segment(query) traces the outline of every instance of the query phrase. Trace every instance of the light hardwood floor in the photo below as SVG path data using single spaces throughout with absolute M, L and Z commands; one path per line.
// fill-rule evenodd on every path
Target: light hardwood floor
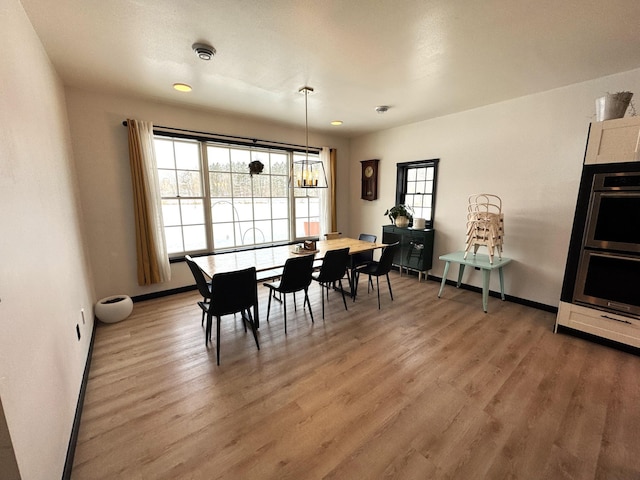
M 195 292 L 135 304 L 132 317 L 116 325 L 98 324 L 72 479 L 488 479 L 640 479 L 640 357 L 565 334 L 553 334 L 554 314 L 490 297 L 488 314 L 482 312 L 481 294 L 446 286 L 442 299 L 437 298 L 439 283 L 391 273 L 396 301 L 390 301 L 385 285 L 381 286 L 382 310 L 378 312 L 375 291 L 367 296 L 365 279 L 361 279 L 359 299 L 345 311 L 339 294 L 332 292 L 322 321 L 318 284 L 310 286 L 315 325 L 299 306 L 295 314 L 289 301 L 288 336 L 284 335 L 281 305 L 273 304 L 269 325 L 266 321 L 267 291 L 260 285 L 261 307 L 260 352 L 256 348 L 250 332 L 245 333 L 239 317 L 223 317 L 221 365 L 216 367 L 215 348 L 206 349 Z

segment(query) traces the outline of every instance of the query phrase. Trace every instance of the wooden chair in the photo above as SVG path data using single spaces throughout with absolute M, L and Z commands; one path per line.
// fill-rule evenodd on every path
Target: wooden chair
M 346 248 L 327 251 L 322 262 L 319 272 L 312 274 L 312 279 L 318 282 L 322 289 L 326 288 L 326 294 L 328 299 L 329 290 L 333 288 L 338 281 L 338 288 L 342 295 L 343 302 L 346 310 L 348 310 L 345 296 L 342 284 L 342 279 L 347 271 L 347 267 L 350 261 L 349 248 Z M 324 292 L 321 292 L 322 306 L 322 318 L 324 319 Z M 351 290 L 351 283 L 348 275 L 347 278 Z
M 285 263 L 282 275 L 279 281 L 264 283 L 263 285 L 270 289 L 267 316 L 267 322 L 269 321 L 269 317 L 272 298 L 276 292 L 281 293 L 284 311 L 284 321 L 285 335 L 287 332 L 286 294 L 294 293 L 294 310 L 295 308 L 295 292 L 304 291 L 304 296 L 303 307 L 308 306 L 312 322 L 314 322 L 313 316 L 308 296 L 308 288 L 311 283 L 313 270 L 314 254 L 308 254 L 290 258 Z
M 378 303 L 378 307 L 380 310 L 380 300 L 379 277 L 383 275 L 386 276 L 389 291 L 392 302 L 393 300 L 393 295 L 389 276 L 395 252 L 399 247 L 399 242 L 395 242 L 395 243 L 387 245 L 383 250 L 381 257 L 379 261 L 373 261 L 356 269 L 356 295 L 359 276 L 361 274 L 367 274 L 369 279 L 368 284 L 368 293 L 370 292 L 369 287 L 372 283 L 371 278 L 376 276 L 376 284 Z

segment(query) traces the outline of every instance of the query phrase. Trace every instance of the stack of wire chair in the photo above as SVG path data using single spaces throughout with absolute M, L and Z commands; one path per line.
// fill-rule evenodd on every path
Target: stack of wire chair
M 501 198 L 495 195 L 482 193 L 469 196 L 468 203 L 466 241 L 466 245 L 464 257 L 466 259 L 470 251 L 473 251 L 473 255 L 475 256 L 480 246 L 486 246 L 488 250 L 490 263 L 492 263 L 496 253 L 501 260 L 502 256 L 504 235 L 504 216 L 502 212 L 502 203 Z

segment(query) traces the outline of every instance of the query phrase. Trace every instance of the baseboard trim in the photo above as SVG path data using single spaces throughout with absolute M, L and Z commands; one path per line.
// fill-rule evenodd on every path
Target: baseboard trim
M 549 305 L 505 294 L 505 300 L 522 305 L 556 314 L 558 313 L 558 307 Z M 466 290 L 482 293 L 482 288 L 462 283 L 459 288 Z M 441 283 L 442 279 L 443 278 L 431 275 L 427 275 L 427 279 Z M 497 298 L 501 298 L 500 292 L 492 291 L 490 290 L 488 295 Z M 446 285 L 452 285 L 456 288 L 457 282 L 452 280 L 446 280 Z
M 166 290 L 155 292 L 148 294 L 140 295 L 131 297 L 134 303 L 147 300 L 158 298 L 186 292 L 196 290 L 198 286 L 194 285 L 187 286 Z
M 85 395 L 87 386 L 95 338 L 96 326 L 97 319 L 94 317 L 92 333 L 86 360 L 77 403 L 74 418 L 71 434 L 69 442 L 63 471 L 62 480 L 70 480 L 72 471 L 75 453 L 78 437 Z

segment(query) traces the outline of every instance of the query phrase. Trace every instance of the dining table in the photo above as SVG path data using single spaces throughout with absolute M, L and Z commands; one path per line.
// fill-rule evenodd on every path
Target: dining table
M 215 274 L 241 270 L 255 266 L 259 280 L 279 276 L 287 260 L 300 255 L 309 255 L 314 254 L 316 260 L 322 260 L 327 251 L 348 248 L 350 255 L 356 254 L 383 248 L 385 244 L 344 237 L 328 240 L 319 240 L 315 242 L 315 249 L 308 249 L 300 248 L 304 243 L 264 247 L 211 254 L 193 257 L 194 261 L 206 276 L 212 279 Z M 350 278 L 351 290 L 350 295 L 353 296 L 355 275 L 354 268 L 351 268 Z M 256 325 L 259 326 L 259 321 L 256 308 Z

